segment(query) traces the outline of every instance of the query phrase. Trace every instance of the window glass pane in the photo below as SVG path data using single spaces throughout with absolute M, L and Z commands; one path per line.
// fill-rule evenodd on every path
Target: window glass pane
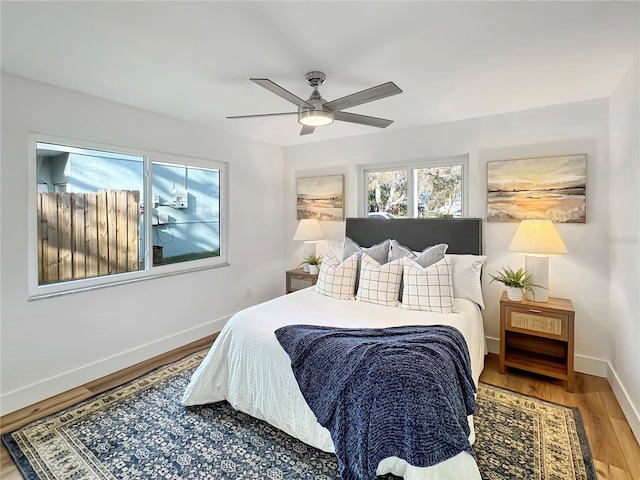
M 367 176 L 368 192 L 368 213 L 369 217 L 407 217 L 407 170 L 395 170 L 397 171 L 369 172 Z
M 412 172 L 416 178 L 416 201 L 418 218 L 431 218 L 435 217 L 458 218 L 462 217 L 462 168 L 459 164 L 451 166 L 442 166 L 416 169 Z
M 143 179 L 144 161 L 143 157 L 38 142 L 36 146 L 37 164 L 37 219 L 38 285 L 42 285 L 135 271 L 143 269 L 144 245 L 144 230 L 141 226 L 141 210 L 144 184 Z
M 220 252 L 220 170 L 152 162 L 153 179 L 152 200 L 153 198 L 152 225 L 153 266 L 157 266 L 219 256 Z

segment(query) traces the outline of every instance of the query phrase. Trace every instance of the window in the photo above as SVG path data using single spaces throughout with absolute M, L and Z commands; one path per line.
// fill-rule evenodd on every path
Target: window
M 225 163 L 153 152 L 140 152 L 122 148 L 91 145 L 79 141 L 34 135 L 32 139 L 32 222 L 30 266 L 30 297 L 44 296 L 104 285 L 226 264 L 224 233 L 224 197 L 226 167 Z
M 395 166 L 387 168 L 364 169 L 365 215 L 371 218 L 457 218 L 466 216 L 466 173 L 469 159 L 465 156 L 426 161 L 404 166 Z
M 219 170 L 180 165 L 153 162 L 153 211 L 152 215 L 153 247 L 153 266 L 182 262 L 196 259 L 220 256 L 219 214 L 220 174 Z
M 408 176 L 406 170 L 391 170 L 385 171 L 368 172 L 367 175 L 369 213 L 376 217 L 375 213 L 386 214 L 402 217 L 407 217 L 407 196 Z

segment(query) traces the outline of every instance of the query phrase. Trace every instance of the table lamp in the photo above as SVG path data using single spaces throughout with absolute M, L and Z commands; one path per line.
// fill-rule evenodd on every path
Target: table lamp
M 526 299 L 537 302 L 547 302 L 549 298 L 548 290 L 549 286 L 549 259 L 548 254 L 558 254 L 567 253 L 567 249 L 553 223 L 549 220 L 522 220 L 508 248 L 512 251 L 525 253 L 525 269 L 527 273 L 532 275 L 532 282 L 542 287 L 533 287 L 534 293 L 526 291 Z
M 293 238 L 294 241 L 303 241 L 303 260 L 312 255 L 316 255 L 316 245 L 315 240 L 319 240 L 323 238 L 323 233 L 320 225 L 318 219 L 302 219 L 299 224 Z M 308 271 L 308 265 L 305 263 L 304 267 L 305 271 Z

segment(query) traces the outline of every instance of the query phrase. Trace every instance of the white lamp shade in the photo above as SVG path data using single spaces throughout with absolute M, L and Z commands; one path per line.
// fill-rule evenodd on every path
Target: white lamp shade
M 520 224 L 508 248 L 512 251 L 530 254 L 560 254 L 567 253 L 567 249 L 558 232 L 553 223 L 549 220 L 523 220 Z
M 316 219 L 304 219 L 300 221 L 300 222 L 293 238 L 294 241 L 308 241 L 319 240 L 324 237 L 319 221 Z
M 549 298 L 548 292 L 549 286 L 549 261 L 548 254 L 558 254 L 567 253 L 567 249 L 553 223 L 549 220 L 522 220 L 508 248 L 512 251 L 525 253 L 525 270 L 532 275 L 533 283 L 540 287 L 533 287 L 533 293 L 527 290 L 526 299 L 538 302 L 547 302 Z

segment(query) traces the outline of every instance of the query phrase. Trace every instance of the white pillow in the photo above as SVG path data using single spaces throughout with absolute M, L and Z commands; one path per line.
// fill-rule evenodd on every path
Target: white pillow
M 388 306 L 398 306 L 400 282 L 402 277 L 404 263 L 404 259 L 399 259 L 382 265 L 366 253 L 362 253 L 358 288 L 356 300 L 371 303 Z
M 447 254 L 444 258 L 448 258 L 451 262 L 453 274 L 453 282 L 454 296 L 457 298 L 464 298 L 476 303 L 483 309 L 485 308 L 483 299 L 481 283 L 481 271 L 483 264 L 487 261 L 487 256 L 477 255 L 467 255 Z
M 344 300 L 352 300 L 354 297 L 355 286 L 358 264 L 358 255 L 353 255 L 341 263 L 333 252 L 328 252 L 323 258 L 320 268 L 317 282 L 314 288 L 317 293 L 339 299 Z
M 443 313 L 453 313 L 454 295 L 452 271 L 450 260 L 445 258 L 425 268 L 409 258 L 405 258 L 404 273 L 403 272 L 404 284 L 402 303 L 402 309 L 429 311 Z

